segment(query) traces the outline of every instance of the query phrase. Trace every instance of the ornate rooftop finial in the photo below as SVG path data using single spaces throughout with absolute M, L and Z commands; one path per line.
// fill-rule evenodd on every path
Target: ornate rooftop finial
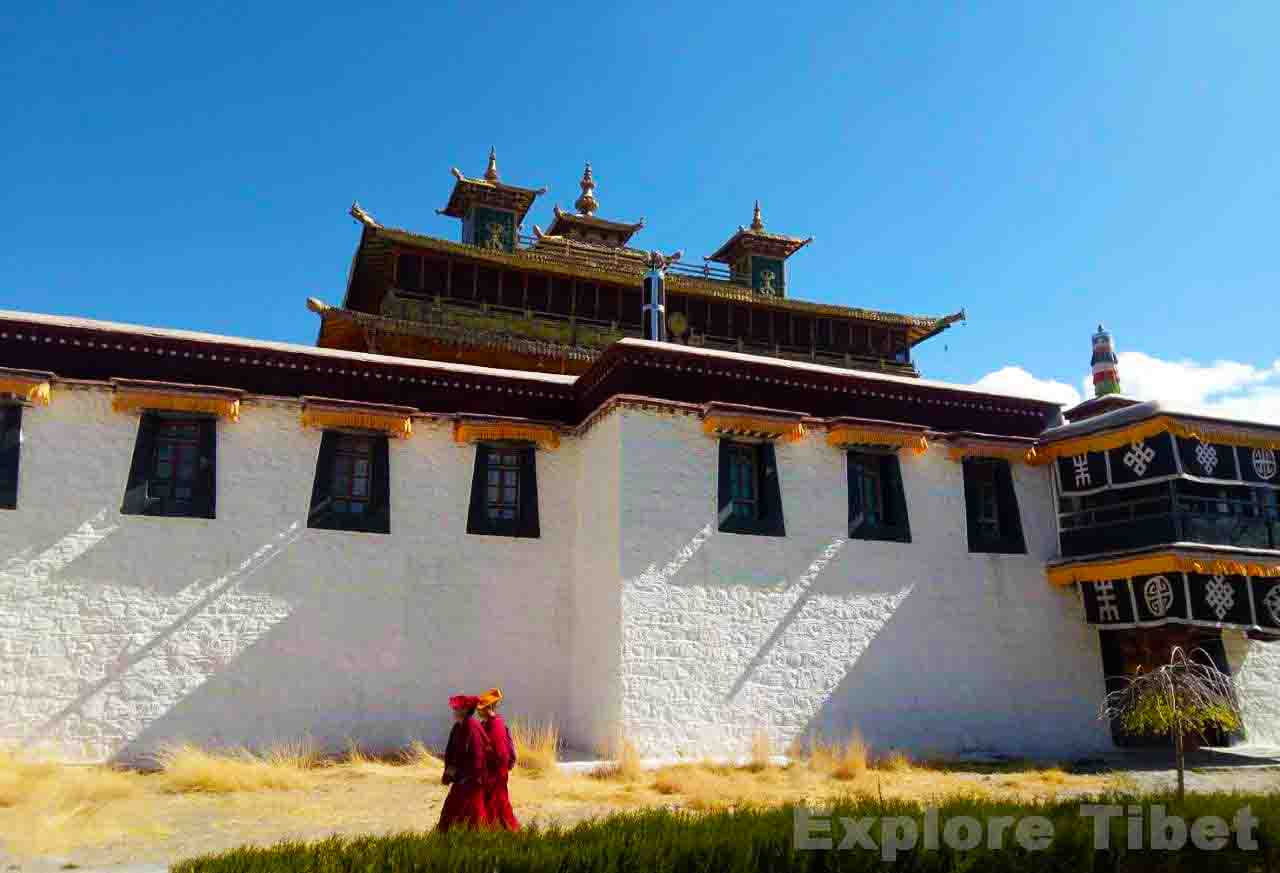
M 594 193 L 595 184 L 592 175 L 591 166 L 588 161 L 585 165 L 584 173 L 580 185 L 582 193 L 574 204 L 580 215 L 590 216 L 595 213 L 599 205 Z
M 1100 322 L 1097 331 L 1092 338 L 1092 350 L 1091 369 L 1096 397 L 1121 393 L 1118 369 L 1118 359 L 1114 349 L 1111 335 Z
M 496 149 L 491 146 L 487 166 L 483 176 L 487 181 L 494 182 L 498 181 L 499 177 L 496 161 Z
M 762 219 L 760 204 L 759 200 L 757 199 L 754 204 L 753 220 L 750 226 L 753 231 L 763 231 L 764 227 Z

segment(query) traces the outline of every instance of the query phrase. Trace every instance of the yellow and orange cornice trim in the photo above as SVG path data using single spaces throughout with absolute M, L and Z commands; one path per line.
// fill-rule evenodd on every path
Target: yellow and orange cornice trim
M 1060 457 L 1070 457 L 1090 451 L 1098 452 L 1121 447 L 1164 433 L 1205 442 L 1264 449 L 1280 450 L 1280 432 L 1270 432 L 1243 427 L 1236 427 L 1164 415 L 1159 415 L 1123 428 L 1042 443 L 1036 447 L 1033 464 L 1046 464 Z
M 833 447 L 842 448 L 854 445 L 870 445 L 909 449 L 919 455 L 928 451 L 928 441 L 925 427 L 869 419 L 849 418 L 838 418 L 827 421 L 827 444 Z
M 52 373 L 41 371 L 0 368 L 0 394 L 11 395 L 21 401 L 34 405 L 47 406 L 50 402 Z
M 806 432 L 803 414 L 741 405 L 712 402 L 702 407 L 704 433 L 714 436 L 738 436 L 769 440 L 797 441 L 803 438 Z
M 1170 551 L 1076 564 L 1047 567 L 1046 572 L 1050 584 L 1064 586 L 1080 582 L 1106 581 L 1160 573 L 1183 572 L 1211 575 L 1217 574 L 1275 578 L 1280 576 L 1280 558 L 1273 560 L 1261 560 L 1250 557 L 1233 558 L 1220 556 L 1194 555 Z
M 111 380 L 114 388 L 112 407 L 116 412 L 131 413 L 150 411 L 170 411 L 206 414 L 238 422 L 241 402 L 244 392 L 233 388 L 117 378 Z
M 979 434 L 954 433 L 937 435 L 948 445 L 948 458 L 954 461 L 962 461 L 969 457 L 997 458 L 1020 463 L 1031 463 L 1036 451 L 1033 439 L 1027 438 L 1022 439 L 1009 437 L 1003 438 Z
M 560 431 L 554 424 L 523 419 L 512 419 L 478 416 L 466 416 L 455 419 L 453 429 L 455 441 L 460 444 L 507 441 L 532 443 L 542 450 L 554 450 L 560 446 Z
M 395 438 L 407 438 L 412 435 L 412 416 L 416 408 L 340 400 L 331 398 L 304 396 L 302 402 L 301 422 L 303 427 L 326 429 L 346 428 L 380 432 Z

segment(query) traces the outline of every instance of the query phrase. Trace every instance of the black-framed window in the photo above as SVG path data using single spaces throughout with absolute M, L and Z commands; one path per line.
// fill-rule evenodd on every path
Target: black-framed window
M 317 462 L 307 527 L 317 529 L 390 534 L 390 518 L 389 439 L 386 435 L 332 431 L 324 431 Z
M 996 553 L 1025 553 L 1026 549 L 1009 461 L 1003 459 L 974 457 L 963 459 L 963 471 L 968 531 L 969 552 Z
M 785 527 L 780 490 L 780 480 L 773 443 L 754 443 L 723 438 L 719 442 L 718 512 L 718 528 L 721 532 L 773 536 L 785 536 Z
M 121 510 L 123 514 L 208 518 L 216 518 L 216 418 L 147 412 L 141 415 L 128 481 Z
M 536 468 L 536 447 L 521 443 L 477 444 L 467 525 L 467 534 L 535 538 L 540 537 Z
M 849 537 L 859 539 L 911 542 L 907 508 L 898 455 L 892 452 L 850 451 L 847 456 L 848 490 L 849 506 L 848 525 Z
M 0 407 L 0 509 L 16 509 L 18 485 L 21 438 L 21 424 L 22 406 L 16 404 Z

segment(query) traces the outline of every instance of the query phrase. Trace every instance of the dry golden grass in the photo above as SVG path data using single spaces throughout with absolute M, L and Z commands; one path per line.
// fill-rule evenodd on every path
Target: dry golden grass
M 353 743 L 338 757 L 323 761 L 304 742 L 253 754 L 240 749 L 216 753 L 185 745 L 166 751 L 159 772 L 142 774 L 108 768 L 61 765 L 0 751 L 0 843 L 15 853 L 36 854 L 82 850 L 97 858 L 110 845 L 113 859 L 126 860 L 148 851 L 161 858 L 197 845 L 205 852 L 251 840 L 264 845 L 283 839 L 431 827 L 447 788 L 440 784 L 441 760 L 418 741 L 395 756 L 373 757 Z M 570 822 L 623 809 L 665 805 L 696 811 L 797 802 L 824 804 L 851 794 L 920 801 L 958 794 L 1031 800 L 1119 788 L 1123 777 L 1071 774 L 1058 765 L 1017 762 L 995 768 L 960 764 L 920 764 L 899 753 L 877 754 L 855 733 L 843 742 L 810 741 L 810 748 L 783 767 L 769 763 L 770 746 L 754 741 L 750 760 L 741 766 L 698 761 L 643 771 L 634 745 L 619 737 L 607 752 L 615 767 L 594 775 L 561 771 L 556 765 L 559 737 L 554 725 L 513 725 L 522 765 L 511 776 L 512 800 L 523 821 Z
M 828 775 L 835 780 L 846 781 L 858 778 L 869 769 L 871 754 L 860 733 L 855 730 L 843 745 L 815 740 L 808 754 L 808 765 L 811 770 Z
M 210 752 L 190 744 L 182 744 L 162 750 L 158 757 L 161 770 L 163 790 L 172 793 L 198 792 L 223 794 L 238 792 L 303 789 L 313 782 L 312 772 L 319 760 L 315 755 L 304 752 L 301 746 L 286 746 L 271 750 L 260 756 L 241 749 L 226 753 Z
M 556 773 L 560 744 L 560 737 L 558 726 L 551 722 L 535 723 L 520 719 L 511 722 L 511 731 L 517 754 L 517 772 L 521 770 L 529 771 L 526 775 L 550 775 Z
M 639 781 L 643 775 L 640 755 L 635 745 L 624 736 L 617 735 L 601 751 L 602 757 L 611 762 L 590 774 L 596 778 L 631 783 Z
M 32 758 L 10 750 L 0 750 L 0 807 L 5 807 L 4 828 L 5 843 L 15 852 L 30 855 L 62 851 L 84 844 L 122 838 L 130 833 L 144 833 L 150 830 L 144 820 L 112 814 L 126 802 L 139 798 L 143 793 L 143 776 L 103 766 L 64 765 Z
M 750 758 L 746 768 L 752 772 L 760 772 L 772 766 L 773 747 L 772 742 L 767 733 L 762 730 L 756 730 L 753 735 L 750 750 Z

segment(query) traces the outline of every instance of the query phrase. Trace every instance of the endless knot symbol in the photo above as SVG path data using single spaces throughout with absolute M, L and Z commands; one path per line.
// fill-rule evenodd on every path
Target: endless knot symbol
M 1225 581 L 1224 575 L 1217 573 L 1206 585 L 1205 602 L 1215 613 L 1220 621 L 1224 618 L 1226 614 L 1234 605 L 1234 595 L 1231 585 Z
M 1265 597 L 1263 602 L 1269 613 L 1274 624 L 1280 625 L 1280 585 L 1274 585 Z
M 1173 588 L 1169 580 L 1164 575 L 1151 577 L 1144 586 L 1144 596 L 1147 607 L 1153 616 L 1164 617 L 1172 605 L 1174 599 Z
M 1156 452 L 1145 444 L 1144 439 L 1131 443 L 1130 449 L 1122 458 L 1123 463 L 1127 466 L 1139 477 L 1144 476 L 1150 463 L 1155 458 Z
M 1195 455 L 1197 460 L 1203 469 L 1206 475 L 1212 475 L 1213 471 L 1217 464 L 1218 460 L 1216 449 L 1211 445 L 1203 442 L 1199 442 L 1195 450 Z
M 1091 485 L 1091 474 L 1089 470 L 1087 454 L 1082 453 L 1071 458 L 1071 462 L 1073 466 L 1075 475 L 1075 483 L 1077 487 L 1082 487 Z
M 1099 619 L 1103 622 L 1117 622 L 1121 619 L 1113 581 L 1095 582 L 1095 591 L 1099 612 Z
M 1265 481 L 1273 478 L 1277 471 L 1277 463 L 1275 454 L 1273 450 L 1264 448 L 1255 448 L 1252 452 L 1252 462 L 1255 472 L 1259 478 Z

